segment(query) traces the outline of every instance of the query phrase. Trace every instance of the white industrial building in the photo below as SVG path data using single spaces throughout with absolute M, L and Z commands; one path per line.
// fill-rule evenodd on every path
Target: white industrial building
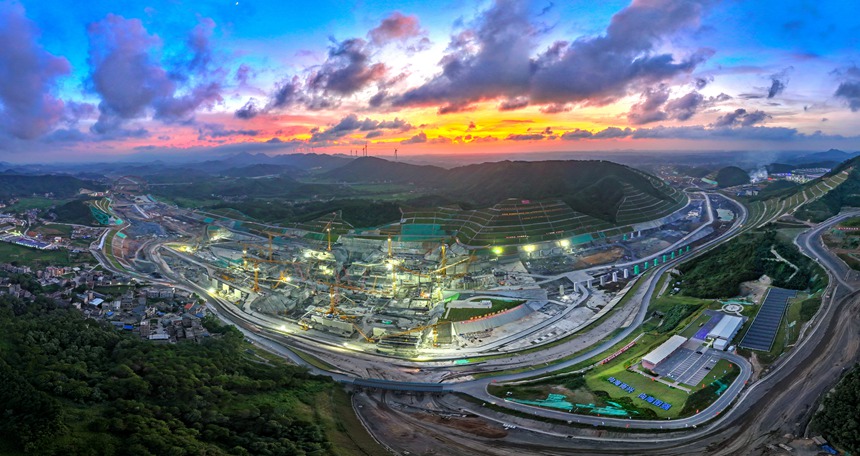
M 714 341 L 713 346 L 715 349 L 724 350 L 735 336 L 742 326 L 744 322 L 743 318 L 736 316 L 724 315 L 713 329 L 708 333 L 707 338 Z
M 674 335 L 672 337 L 642 358 L 642 366 L 647 369 L 652 370 L 658 365 L 678 350 L 688 340 L 684 336 Z

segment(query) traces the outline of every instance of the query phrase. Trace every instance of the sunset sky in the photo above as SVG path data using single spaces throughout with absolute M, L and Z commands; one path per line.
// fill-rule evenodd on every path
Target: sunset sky
M 373 155 L 411 154 L 599 150 L 777 150 L 860 149 L 860 1 L 690 1 L 686 0 L 598 1 L 319 1 L 34 1 L 0 3 L 0 161 L 20 161 L 101 159 L 139 154 L 222 154 L 242 151 L 276 153 L 307 151 L 348 153 L 365 145 Z

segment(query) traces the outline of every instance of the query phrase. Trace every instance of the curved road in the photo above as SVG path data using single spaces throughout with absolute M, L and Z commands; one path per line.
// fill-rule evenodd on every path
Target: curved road
M 405 382 L 367 378 L 319 369 L 313 366 L 307 366 L 316 374 L 327 375 L 340 382 L 371 387 L 423 391 L 453 391 L 462 392 L 489 402 L 503 402 L 487 393 L 487 386 L 493 382 L 519 380 L 553 372 L 575 365 L 606 351 L 638 330 L 648 313 L 648 304 L 663 273 L 695 255 L 699 255 L 732 238 L 741 232 L 748 215 L 746 209 L 738 203 L 733 201 L 740 210 L 740 214 L 735 224 L 721 236 L 702 245 L 691 255 L 682 256 L 662 265 L 645 278 L 648 282 L 646 287 L 637 289 L 634 299 L 641 303 L 633 322 L 613 337 L 568 360 L 523 372 L 494 375 L 480 379 L 448 384 L 416 382 Z M 726 409 L 743 387 L 746 380 L 751 376 L 752 368 L 745 358 L 726 352 L 723 356 L 741 367 L 741 372 L 738 378 L 717 401 L 701 413 L 691 417 L 669 421 L 613 419 L 577 415 L 508 402 L 501 403 L 506 407 L 532 414 L 590 424 L 647 429 L 672 428 L 679 429 L 699 425 L 708 421 Z M 261 330 L 260 326 L 248 321 L 248 316 L 240 313 L 229 303 L 211 295 L 205 290 L 195 284 L 186 284 L 202 296 L 209 296 L 211 302 L 215 304 L 221 315 L 245 330 L 246 336 L 267 348 L 306 365 L 305 361 L 299 358 L 286 347 L 278 349 L 274 345 L 292 345 L 295 341 L 280 334 Z
M 389 387 L 428 391 L 456 391 L 465 393 L 486 401 L 503 402 L 486 392 L 487 385 L 495 381 L 512 381 L 549 373 L 577 364 L 604 352 L 631 334 L 640 326 L 647 314 L 647 305 L 641 305 L 633 323 L 611 339 L 570 360 L 520 373 L 502 374 L 482 379 L 450 384 L 406 382 L 359 378 L 312 368 L 315 373 L 328 375 L 341 382 L 377 387 Z M 505 402 L 505 407 L 537 415 L 588 424 L 649 429 L 682 429 L 701 425 L 719 416 L 731 403 L 745 386 L 745 380 L 751 376 L 751 367 L 745 358 L 728 353 L 724 356 L 741 367 L 741 375 L 717 401 L 701 413 L 688 418 L 666 421 L 631 420 L 612 418 L 602 418 L 577 415 L 514 403 Z M 830 270 L 837 271 L 834 275 L 841 285 L 846 286 L 845 279 L 837 272 L 840 262 L 832 258 L 821 245 L 811 241 L 825 228 L 851 215 L 844 214 L 827 221 L 797 239 L 804 252 L 820 259 L 822 265 Z M 283 344 L 288 339 L 277 334 L 261 334 L 257 325 L 236 321 L 243 318 L 230 304 L 213 298 L 222 312 L 227 311 L 230 321 L 244 328 L 249 336 L 270 349 L 277 350 L 272 343 Z M 696 250 L 698 254 L 726 241 L 740 233 L 747 216 L 745 208 L 738 204 L 742 212 L 736 224 L 719 238 L 711 241 Z M 641 302 L 647 303 L 654 292 L 659 278 L 665 271 L 691 256 L 685 256 L 663 265 L 651 275 L 648 285 Z M 277 351 L 298 361 L 296 354 L 286 348 Z M 203 296 L 209 296 L 206 291 L 192 283 L 194 291 Z M 743 397 L 750 396 L 747 390 Z

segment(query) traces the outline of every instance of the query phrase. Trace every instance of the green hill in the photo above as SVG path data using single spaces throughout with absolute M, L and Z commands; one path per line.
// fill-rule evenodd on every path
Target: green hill
M 283 175 L 269 178 L 226 178 L 208 177 L 204 179 L 196 179 L 186 184 L 154 186 L 150 189 L 151 193 L 170 198 L 178 197 L 204 200 L 210 199 L 215 195 L 231 197 L 270 198 L 304 198 L 315 194 L 331 192 L 331 185 L 301 183 L 290 177 Z M 339 189 L 338 193 L 342 195 L 351 193 L 346 189 Z
M 84 225 L 94 225 L 95 221 L 89 206 L 86 204 L 85 200 L 77 199 L 56 207 L 51 211 L 56 217 L 56 222 Z
M 76 196 L 81 188 L 86 188 L 92 190 L 103 190 L 103 186 L 95 182 L 64 175 L 26 175 L 0 174 L 0 198 L 28 196 L 35 194 L 53 193 L 55 198 L 66 198 Z
M 323 177 L 345 182 L 358 183 L 385 182 L 407 184 L 411 183 L 425 186 L 443 184 L 448 170 L 443 168 L 429 165 L 416 165 L 399 162 L 394 162 L 374 157 L 361 157 L 348 163 L 343 166 L 323 174 Z
M 717 173 L 715 179 L 717 181 L 720 188 L 724 188 L 729 187 L 746 184 L 750 182 L 750 177 L 748 173 L 742 169 L 734 166 L 730 166 L 720 169 Z
M 298 176 L 304 172 L 290 165 L 267 164 L 254 164 L 248 166 L 231 168 L 219 173 L 223 176 L 232 177 L 256 177 L 277 175 Z

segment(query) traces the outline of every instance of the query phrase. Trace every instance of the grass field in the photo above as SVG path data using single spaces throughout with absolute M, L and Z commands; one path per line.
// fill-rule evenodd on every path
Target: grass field
M 43 225 L 30 229 L 45 236 L 60 236 L 65 238 L 69 238 L 71 234 L 73 227 L 69 225 L 59 224 L 52 224 L 48 225 Z
M 695 319 L 682 331 L 679 334 L 685 337 L 689 338 L 695 335 L 699 328 L 710 320 L 711 316 L 704 313 L 702 313 Z
M 71 200 L 65 199 L 53 199 L 41 197 L 31 197 L 29 198 L 20 198 L 17 203 L 4 208 L 4 211 L 14 213 L 21 212 L 32 209 L 47 209 L 54 206 L 59 206 Z
M 4 242 L 0 242 L 0 261 L 26 266 L 36 267 L 45 266 L 69 266 L 86 262 L 91 261 L 92 257 L 88 253 L 80 254 L 75 254 L 65 250 L 39 250 L 16 245 Z
M 505 300 L 499 300 L 491 299 L 492 305 L 491 309 L 481 308 L 453 308 L 449 309 L 443 319 L 445 321 L 462 321 L 477 317 L 483 316 L 514 308 L 526 301 L 520 300 L 515 300 L 511 301 Z
M 610 400 L 626 397 L 631 399 L 636 406 L 653 410 L 661 418 L 673 418 L 678 416 L 688 396 L 686 392 L 650 379 L 637 373 L 627 371 L 620 362 L 609 368 L 593 371 L 586 376 L 587 385 L 593 391 L 606 391 L 609 395 Z M 673 407 L 667 411 L 648 403 L 636 397 L 641 393 L 645 393 L 665 402 L 669 402 Z M 607 381 L 610 376 L 635 388 L 635 392 L 627 393 Z

